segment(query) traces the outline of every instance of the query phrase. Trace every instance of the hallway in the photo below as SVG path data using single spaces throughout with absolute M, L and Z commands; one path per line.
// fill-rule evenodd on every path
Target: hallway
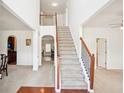
M 39 67 L 39 70 L 37 72 L 33 72 L 32 69 L 32 67 L 30 66 L 19 66 L 9 65 L 8 71 L 10 72 L 8 72 L 9 74 L 7 78 L 6 76 L 2 79 L 4 80 L 0 80 L 0 84 L 2 85 L 0 88 L 0 93 L 16 93 L 16 92 L 20 87 L 24 86 L 29 87 L 29 86 L 38 87 L 54 87 L 54 67 L 52 61 L 51 64 L 48 62 L 44 62 L 42 67 Z

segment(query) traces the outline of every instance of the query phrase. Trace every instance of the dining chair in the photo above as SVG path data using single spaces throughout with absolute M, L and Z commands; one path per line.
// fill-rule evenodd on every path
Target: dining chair
M 0 78 L 2 79 L 4 74 L 5 72 L 7 77 L 8 75 L 8 63 L 7 65 L 8 61 L 8 57 L 6 55 L 2 55 L 1 59 L 2 61 L 0 67 L 0 71 L 1 77 Z

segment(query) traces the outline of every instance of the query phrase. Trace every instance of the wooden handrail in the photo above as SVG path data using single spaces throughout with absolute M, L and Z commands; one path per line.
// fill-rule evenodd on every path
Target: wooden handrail
M 91 58 L 91 53 L 89 49 L 84 41 L 82 37 L 80 37 L 80 39 L 82 43 L 87 51 L 88 54 Z
M 60 87 L 60 68 L 59 55 L 59 50 L 58 41 L 58 37 L 57 24 L 57 13 L 55 13 L 55 17 L 56 27 L 56 41 L 57 53 L 57 88 L 59 91 Z
M 81 36 L 80 39 L 86 50 L 89 56 L 90 60 L 90 89 L 93 89 L 94 81 L 94 71 L 95 63 L 95 59 L 94 54 L 91 54 L 91 53 L 85 42 Z
M 57 22 L 56 16 L 56 12 L 55 15 L 51 14 L 40 14 L 40 22 L 39 22 L 41 26 L 41 17 L 45 17 L 46 16 L 47 17 L 52 16 L 50 17 L 55 17 L 55 22 Z M 55 23 L 56 27 L 58 26 L 56 25 Z

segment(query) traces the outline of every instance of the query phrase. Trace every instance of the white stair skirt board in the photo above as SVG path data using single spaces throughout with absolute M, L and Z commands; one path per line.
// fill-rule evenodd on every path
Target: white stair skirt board
M 58 27 L 57 31 L 58 31 L 59 48 L 59 52 L 60 58 L 59 56 L 60 61 L 61 75 L 61 83 L 62 89 L 88 89 L 88 85 L 85 81 L 85 75 L 84 75 L 82 70 L 81 65 L 77 56 L 76 50 L 74 44 L 71 34 L 69 30 L 69 27 Z

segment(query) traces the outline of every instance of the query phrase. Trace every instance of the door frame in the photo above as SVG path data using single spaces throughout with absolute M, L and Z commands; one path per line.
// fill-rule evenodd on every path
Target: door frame
M 107 69 L 107 39 L 105 38 L 96 38 L 96 67 L 98 68 L 99 67 L 98 56 L 98 42 L 100 39 L 104 39 L 105 41 L 105 68 L 103 67 L 105 69 Z
M 16 43 L 14 47 L 16 47 L 16 64 L 13 65 L 17 65 L 18 64 L 17 59 L 17 55 L 18 57 L 17 52 L 17 37 L 14 35 L 9 35 L 7 38 L 7 57 L 8 55 L 8 41 L 10 37 L 13 37 L 14 38 Z
M 44 36 L 40 37 L 40 65 L 42 65 L 43 64 L 42 59 L 43 59 L 42 55 L 43 43 L 43 38 L 46 37 L 51 37 L 53 40 L 54 50 L 55 52 L 55 41 L 54 36 L 50 35 L 42 35 Z M 54 55 L 54 65 L 55 63 L 55 53 Z

